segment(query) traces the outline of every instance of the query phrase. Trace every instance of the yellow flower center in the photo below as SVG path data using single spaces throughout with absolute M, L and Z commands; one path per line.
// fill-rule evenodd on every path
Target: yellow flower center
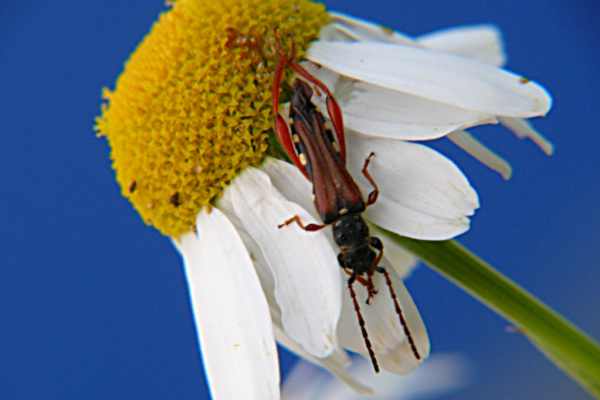
M 103 90 L 106 102 L 96 123 L 99 134 L 108 138 L 116 177 L 124 196 L 129 199 L 145 221 L 169 236 L 176 237 L 192 229 L 199 211 L 217 197 L 238 173 L 246 167 L 260 164 L 269 149 L 269 134 L 272 130 L 271 89 L 273 73 L 277 60 L 274 32 L 278 31 L 284 41 L 287 37 L 295 42 L 299 58 L 329 20 L 323 6 L 306 0 L 180 0 L 161 16 L 130 58 L 113 91 Z

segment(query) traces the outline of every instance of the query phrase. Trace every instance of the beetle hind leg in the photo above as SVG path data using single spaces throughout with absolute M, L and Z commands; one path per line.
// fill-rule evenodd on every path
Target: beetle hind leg
M 274 129 L 278 140 L 281 145 L 290 159 L 299 169 L 308 180 L 309 176 L 305 167 L 296 153 L 291 136 L 290 127 L 279 111 L 279 106 L 281 86 L 284 78 L 285 67 L 289 65 L 290 60 L 283 52 L 280 46 L 278 34 L 276 32 L 279 57 L 275 72 L 272 89 L 272 105 L 274 117 Z

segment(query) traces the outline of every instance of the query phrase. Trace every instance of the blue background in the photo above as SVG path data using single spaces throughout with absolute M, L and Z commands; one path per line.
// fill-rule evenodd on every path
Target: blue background
M 2 142 L 0 165 L 0 399 L 201 399 L 207 397 L 180 259 L 167 239 L 143 225 L 126 200 L 121 197 L 110 167 L 106 142 L 95 137 L 92 126 L 99 109 L 101 86 L 113 84 L 125 60 L 163 7 L 163 0 L 61 1 L 3 1 L 0 6 L 0 106 Z M 556 143 L 556 155 L 548 159 L 529 142 L 521 142 L 496 126 L 476 129 L 475 133 L 512 161 L 516 173 L 508 184 L 450 145 L 440 144 L 462 166 L 481 196 L 482 206 L 463 242 L 595 336 L 600 339 L 598 235 L 600 229 L 597 95 L 600 91 L 597 14 L 597 1 L 480 1 L 472 0 L 401 2 L 327 1 L 331 8 L 380 22 L 412 35 L 459 24 L 490 22 L 498 25 L 504 33 L 509 56 L 509 68 L 544 83 L 556 99 L 552 113 L 536 125 Z M 434 351 L 461 351 L 476 364 L 476 381 L 462 392 L 449 395 L 447 399 L 586 399 L 586 394 L 562 374 L 519 335 L 506 333 L 504 321 L 430 270 L 422 268 L 407 282 L 430 329 Z M 282 355 L 283 371 L 287 371 L 296 359 Z

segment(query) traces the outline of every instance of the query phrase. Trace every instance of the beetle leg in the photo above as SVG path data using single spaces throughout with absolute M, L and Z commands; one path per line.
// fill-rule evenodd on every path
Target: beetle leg
M 366 279 L 359 275 L 350 268 L 342 266 L 342 268 L 346 274 L 350 276 L 352 280 L 352 282 L 357 281 L 363 286 L 367 289 L 368 295 L 366 302 L 369 305 L 374 296 L 378 293 L 374 286 L 372 279 L 373 272 L 367 275 L 367 279 Z M 339 262 L 339 256 L 338 259 Z
M 299 64 L 289 59 L 289 66 L 299 75 L 314 85 L 319 89 L 326 94 L 326 103 L 329 117 L 332 123 L 340 149 L 341 159 L 345 164 L 346 156 L 346 150 L 342 112 L 337 102 L 328 87 Z
M 293 162 L 308 180 L 309 176 L 304 165 L 303 165 L 296 152 L 291 137 L 289 126 L 279 112 L 279 103 L 281 83 L 283 79 L 283 75 L 285 68 L 289 61 L 285 55 L 281 52 L 279 61 L 276 67 L 272 90 L 273 110 L 275 117 L 275 132 L 279 142 L 292 162 Z
M 361 313 L 359 304 L 356 297 L 356 294 L 353 287 L 354 280 L 356 279 L 356 273 L 353 273 L 348 280 L 347 284 L 358 321 L 360 327 L 364 342 L 369 354 L 373 367 L 376 373 L 380 371 L 377 359 L 374 352 L 372 345 L 370 341 L 366 327 L 366 323 Z
M 367 275 L 366 286 L 368 294 L 366 302 L 367 305 L 370 305 L 373 299 L 378 293 L 378 292 L 375 288 L 372 278 L 373 276 L 373 272 L 368 272 Z
M 419 351 L 417 348 L 416 343 L 409 328 L 408 324 L 405 317 L 404 313 L 401 308 L 389 274 L 386 270 L 382 268 L 382 272 L 385 278 L 386 284 L 387 285 L 392 299 L 394 304 L 395 311 L 399 318 L 400 323 L 403 328 L 404 333 L 407 338 L 413 354 L 417 360 L 421 360 L 421 356 Z
M 283 75 L 285 68 L 288 63 L 287 57 L 282 53 L 280 53 L 274 76 L 272 91 L 273 110 L 276 115 L 279 113 L 279 105 L 280 91 L 281 83 L 283 79 Z
M 357 278 L 357 274 L 353 272 L 349 272 L 346 268 L 345 270 L 350 276 L 350 277 L 347 282 L 350 285 L 352 285 L 355 281 Z
M 312 224 L 304 225 L 304 224 L 299 215 L 294 215 L 294 216 L 283 222 L 282 224 L 278 225 L 278 228 L 282 228 L 293 223 L 295 223 L 302 229 L 306 231 L 313 232 L 318 231 L 326 227 L 327 225 Z
M 360 276 L 357 276 L 356 279 L 359 283 L 365 287 L 370 293 L 370 286 L 369 281 Z
M 379 193 L 379 189 L 376 183 L 371 175 L 368 170 L 368 165 L 369 167 L 370 162 L 375 155 L 375 153 L 371 152 L 365 161 L 362 169 L 362 173 L 373 187 L 373 189 L 368 196 L 368 200 L 366 205 L 367 207 L 373 204 L 377 201 Z
M 369 241 L 370 246 L 374 248 L 379 251 L 379 252 L 374 261 L 368 272 L 369 275 L 371 275 L 376 271 L 378 270 L 379 266 L 380 263 L 383 257 L 384 252 L 383 249 L 383 245 L 380 239 L 376 237 L 371 237 Z
M 373 283 L 372 278 L 375 272 L 378 272 L 380 267 L 378 266 L 383 256 L 383 245 L 380 239 L 376 237 L 371 237 L 369 241 L 370 246 L 374 248 L 379 251 L 379 252 L 371 267 L 367 272 L 367 283 L 368 295 L 367 304 L 370 304 L 372 299 L 378 292 L 375 288 Z
M 355 273 L 352 269 L 348 267 L 342 266 L 342 268 L 347 275 L 350 276 L 354 276 L 352 281 L 357 281 L 362 285 L 367 288 L 369 287 L 369 282 L 365 279 L 359 275 Z
M 382 251 L 383 251 L 383 244 L 379 238 L 373 236 L 369 238 L 369 242 L 370 246 L 377 250 Z
M 289 127 L 283 118 L 280 114 L 276 114 L 275 119 L 275 131 L 279 142 L 284 149 L 286 153 L 290 159 L 296 166 L 306 178 L 310 180 L 308 173 L 304 164 L 303 164 L 295 150 L 292 140 L 290 132 Z

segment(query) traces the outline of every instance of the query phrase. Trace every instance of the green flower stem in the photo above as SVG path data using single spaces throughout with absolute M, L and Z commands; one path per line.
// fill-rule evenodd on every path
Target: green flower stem
M 468 250 L 456 241 L 421 241 L 402 237 L 382 229 L 383 233 L 400 245 L 416 255 L 432 268 L 504 317 L 513 324 L 559 367 L 567 373 L 594 396 L 600 400 L 600 345 L 554 311 Z

